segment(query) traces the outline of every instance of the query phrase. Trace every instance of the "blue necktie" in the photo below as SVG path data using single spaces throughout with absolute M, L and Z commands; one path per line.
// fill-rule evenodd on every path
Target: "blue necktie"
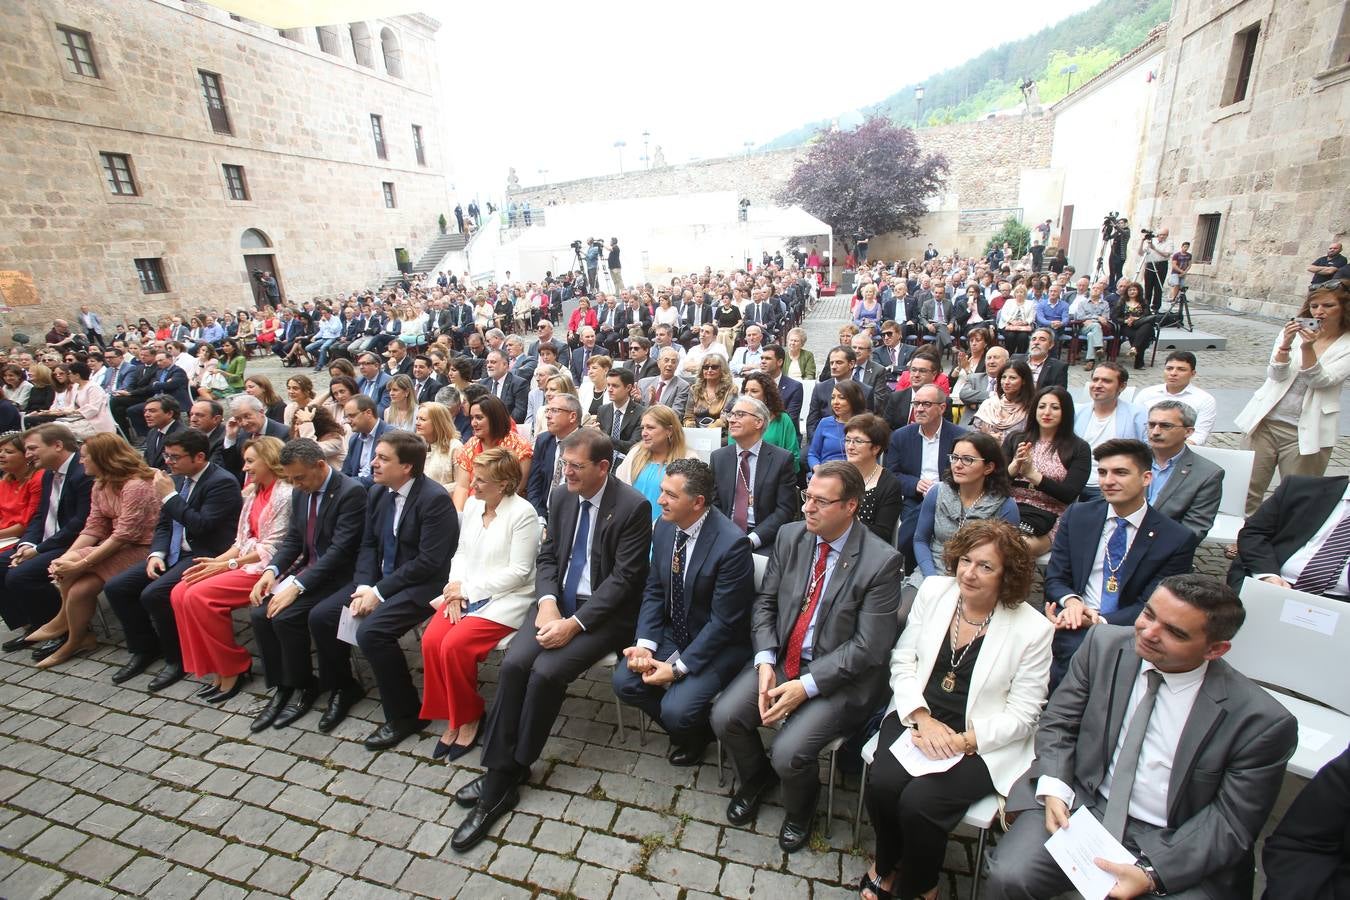
M 1119 596 L 1121 585 L 1116 574 L 1123 564 L 1127 549 L 1127 520 L 1120 517 L 1113 517 L 1115 528 L 1108 541 L 1104 559 L 1103 576 L 1100 598 L 1100 613 L 1104 615 L 1116 612 L 1119 607 Z
M 577 591 L 583 570 L 587 561 L 586 557 L 590 526 L 590 516 L 591 502 L 582 500 L 579 521 L 572 547 L 566 574 L 562 599 L 562 613 L 566 618 L 575 614 L 577 607 Z
M 174 519 L 172 523 L 171 537 L 167 557 L 167 565 L 171 567 L 179 561 L 185 528 L 180 520 Z M 179 496 L 186 502 L 189 495 L 192 482 L 189 478 L 184 478 L 178 492 Z
M 383 576 L 388 577 L 395 567 L 398 545 L 398 538 L 395 518 L 398 507 L 399 497 L 395 493 L 391 510 L 390 526 L 386 529 L 382 543 L 382 555 L 381 568 Z
M 671 589 L 670 594 L 671 612 L 671 636 L 678 649 L 682 651 L 686 649 L 691 641 L 688 624 L 688 612 L 684 597 L 684 589 L 686 573 L 686 549 L 690 534 L 678 529 L 675 541 L 671 570 Z
M 157 383 L 161 384 L 165 382 L 167 378 L 168 374 L 168 369 L 161 369 L 157 378 Z

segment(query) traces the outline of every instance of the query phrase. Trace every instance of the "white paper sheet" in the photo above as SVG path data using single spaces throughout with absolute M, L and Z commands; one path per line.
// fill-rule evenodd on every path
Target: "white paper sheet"
M 1313 751 L 1320 751 L 1332 737 L 1331 733 L 1324 732 L 1299 723 L 1298 727 L 1299 743 L 1300 747 Z
M 336 635 L 339 639 L 355 646 L 357 642 L 357 620 L 353 615 L 350 605 L 342 607 Z
M 1340 613 L 1303 603 L 1295 599 L 1285 599 L 1280 618 L 1282 622 L 1331 636 L 1335 634 Z
M 1044 846 L 1085 900 L 1103 900 L 1115 884 L 1115 877 L 1097 866 L 1093 860 L 1099 858 L 1118 863 L 1133 864 L 1135 859 L 1104 827 L 1086 807 L 1081 807 L 1070 816 L 1068 828 L 1062 828 L 1046 840 Z
M 937 760 L 931 759 L 913 743 L 913 731 L 907 727 L 901 735 L 890 747 L 890 751 L 911 775 L 917 777 L 927 774 L 944 772 L 952 768 L 962 758 L 961 754 Z
M 278 594 L 291 586 L 295 581 L 295 576 L 286 576 L 286 577 L 274 583 L 270 592 L 274 595 Z

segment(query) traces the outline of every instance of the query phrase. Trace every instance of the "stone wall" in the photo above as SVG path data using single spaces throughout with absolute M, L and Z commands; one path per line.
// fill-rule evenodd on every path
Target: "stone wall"
M 290 300 L 371 285 L 394 269 L 394 248 L 407 247 L 415 259 L 438 232 L 437 215 L 448 212 L 445 147 L 433 118 L 439 86 L 433 40 L 436 22 L 418 15 L 365 24 L 373 38 L 372 66 L 356 64 L 349 28 L 339 27 L 340 54 L 322 53 L 313 28 L 290 33 L 298 41 L 191 0 L 120 0 L 116 3 L 69 0 L 20 0 L 0 5 L 0 59 L 5 73 L 0 105 L 0 268 L 32 277 L 37 305 L 16 307 L 10 323 L 34 329 L 88 301 L 115 319 L 181 310 L 251 305 L 252 296 L 240 241 L 245 229 L 258 229 L 270 239 L 281 284 Z M 56 28 L 59 23 L 91 34 L 99 78 L 68 73 Z M 234 135 L 217 134 L 211 127 L 198 78 L 198 69 L 220 74 Z M 139 196 L 113 196 L 105 182 L 99 152 L 129 153 Z M 133 259 L 161 257 L 168 293 L 142 294 Z M 379 34 L 386 26 L 398 37 L 404 77 L 386 75 Z M 250 200 L 230 200 L 222 170 L 223 163 L 244 166 Z M 382 115 L 388 160 L 376 156 L 370 114 Z M 426 166 L 415 160 L 411 125 L 423 125 Z M 398 208 L 386 209 L 381 182 L 393 182 Z
M 1347 231 L 1346 198 L 1350 183 L 1350 142 L 1345 137 L 1350 117 L 1350 12 L 1343 0 L 1310 0 L 1304 4 L 1256 0 L 1236 5 L 1209 0 L 1177 0 L 1168 33 L 1161 87 L 1151 129 L 1140 204 L 1155 224 L 1170 226 L 1175 239 L 1199 240 L 1201 215 L 1221 216 L 1213 263 L 1194 265 L 1191 296 L 1239 309 L 1286 316 L 1300 304 L 1310 278 L 1304 269 L 1325 251 L 1330 239 Z M 1230 104 L 1236 34 L 1256 24 L 1261 29 L 1246 98 Z

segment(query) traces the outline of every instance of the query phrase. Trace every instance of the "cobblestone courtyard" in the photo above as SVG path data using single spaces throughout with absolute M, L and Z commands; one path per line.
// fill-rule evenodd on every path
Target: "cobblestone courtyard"
M 449 796 L 479 772 L 475 764 L 444 766 L 430 761 L 431 734 L 372 755 L 359 743 L 381 714 L 370 697 L 330 736 L 316 732 L 317 711 L 291 727 L 251 735 L 247 727 L 262 702 L 260 681 L 222 710 L 189 699 L 198 686 L 187 680 L 152 696 L 143 677 L 118 688 L 109 679 L 125 655 L 110 615 L 99 652 L 53 671 L 36 670 L 23 653 L 0 659 L 0 896 L 14 900 L 120 896 L 350 898 L 410 896 L 483 898 L 547 896 L 590 898 L 851 898 L 866 863 L 871 831 L 864 825 L 860 851 L 852 846 L 851 823 L 858 776 L 847 775 L 827 830 L 822 815 L 812 848 L 787 858 L 776 844 L 782 809 L 768 805 L 752 830 L 728 826 L 724 815 L 727 795 L 712 751 L 697 769 L 674 769 L 663 759 L 668 742 L 658 731 L 640 738 L 630 709 L 621 741 L 608 669 L 597 669 L 573 687 L 551 739 L 515 812 L 496 824 L 491 838 L 467 855 L 453 854 L 447 842 L 464 813 Z M 1227 336 L 1227 351 L 1199 353 L 1200 386 L 1251 390 L 1261 382 L 1276 323 L 1197 309 L 1196 327 Z M 845 310 L 843 299 L 822 301 L 807 325 L 818 361 L 831 345 Z M 970 844 L 954 841 L 949 851 L 949 886 L 967 894 Z M 1198 557 L 1201 570 L 1218 575 L 1227 567 L 1216 549 L 1206 549 Z M 1332 459 L 1333 470 L 1350 469 L 1350 442 L 1342 438 Z M 1161 380 L 1161 359 L 1132 382 L 1142 386 Z M 274 361 L 250 362 L 250 367 L 285 382 Z M 496 653 L 482 670 L 487 694 L 495 685 Z M 408 636 L 409 661 L 420 668 L 416 642 Z M 1223 434 L 1214 443 L 1234 447 L 1237 435 Z M 1082 384 L 1086 374 L 1075 368 L 1070 387 Z

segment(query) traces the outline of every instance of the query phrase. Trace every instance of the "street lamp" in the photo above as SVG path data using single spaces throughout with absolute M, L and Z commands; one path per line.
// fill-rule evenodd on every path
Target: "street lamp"
M 1071 92 L 1072 76 L 1078 69 L 1077 64 L 1069 64 L 1061 69 L 1060 74 L 1067 76 L 1066 89 L 1066 95 Z
M 922 102 L 924 96 L 925 90 L 923 85 L 919 85 L 915 89 L 914 95 L 916 103 L 916 118 L 915 123 L 917 128 L 920 122 L 920 114 Z
M 616 140 L 612 146 L 618 151 L 618 157 L 620 174 L 623 174 L 623 150 L 626 146 L 626 142 L 622 140 Z
M 643 144 L 643 155 L 642 160 L 646 169 L 650 169 L 650 158 L 648 149 L 650 134 L 650 130 L 645 130 L 642 132 Z

